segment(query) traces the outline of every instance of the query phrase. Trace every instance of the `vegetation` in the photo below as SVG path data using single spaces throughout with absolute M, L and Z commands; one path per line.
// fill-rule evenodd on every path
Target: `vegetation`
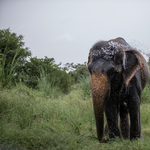
M 26 48 L 23 41 L 23 36 L 21 35 L 17 36 L 15 33 L 11 33 L 9 28 L 5 30 L 0 30 L 0 54 L 1 58 L 0 59 L 1 63 L 0 70 L 0 79 L 2 87 L 9 86 L 12 84 L 14 84 L 16 78 L 18 79 L 19 74 L 21 73 L 21 69 L 24 65 L 27 57 L 31 56 L 31 53 L 27 47 Z
M 54 58 L 49 58 L 47 57 L 43 58 L 31 57 L 31 53 L 29 50 L 29 48 L 25 47 L 23 40 L 23 36 L 21 35 L 17 36 L 17 34 L 13 33 L 10 32 L 10 28 L 5 30 L 0 30 L 0 64 L 0 76 L 1 86 L 4 87 L 10 87 L 21 81 L 21 82 L 25 83 L 25 85 L 32 88 L 37 89 L 42 86 L 39 82 L 43 82 L 41 81 L 46 79 L 47 83 L 51 82 L 51 88 L 53 87 L 57 87 L 61 91 L 64 93 L 68 93 L 71 89 L 71 85 L 78 82 L 81 77 L 84 76 L 88 76 L 89 74 L 87 68 L 85 64 L 78 64 L 76 65 L 72 63 L 71 64 L 67 63 L 64 68 L 60 68 L 61 64 L 55 64 L 55 62 Z M 45 86 L 47 86 L 46 83 Z
M 80 88 L 86 83 L 82 81 L 80 85 L 76 86 L 69 94 L 65 95 L 60 92 L 56 99 L 55 96 L 51 97 L 45 95 L 43 91 L 34 90 L 28 87 L 21 83 L 17 84 L 18 85 L 11 89 L 4 89 L 0 91 L 0 135 L 1 147 L 5 148 L 24 149 L 90 149 L 129 149 L 149 149 L 150 139 L 150 127 L 149 129 L 150 119 L 149 115 L 150 111 L 150 98 L 145 99 L 141 106 L 141 117 L 143 136 L 144 140 L 140 140 L 131 142 L 127 140 L 120 140 L 110 141 L 107 143 L 99 143 L 96 137 L 96 130 L 93 109 L 91 97 L 89 96 L 83 98 L 82 94 L 86 92 Z M 53 93 L 57 93 L 57 89 L 53 89 Z
M 54 58 L 49 58 L 47 57 L 43 58 L 31 57 L 28 52 L 28 55 L 18 55 L 18 51 L 14 53 L 13 57 L 8 57 L 1 49 L 1 60 L 0 73 L 1 77 L 0 82 L 0 148 L 24 150 L 33 149 L 48 149 L 52 150 L 65 149 L 71 150 L 72 149 L 96 150 L 103 149 L 117 150 L 124 149 L 122 150 L 131 149 L 149 149 L 150 141 L 150 116 L 149 118 L 150 110 L 150 94 L 149 83 L 142 93 L 141 115 L 141 120 L 143 136 L 143 140 L 139 140 L 133 141 L 117 139 L 114 141 L 109 141 L 106 143 L 100 143 L 97 139 L 95 122 L 91 94 L 90 79 L 86 64 L 79 64 L 67 63 L 62 69 L 61 64 L 55 64 Z M 9 29 L 0 31 L 1 32 L 10 32 Z M 10 71 L 7 67 L 11 66 L 14 70 Z M 6 61 L 6 57 L 11 60 Z M 10 51 L 10 50 L 7 45 L 7 50 Z M 13 49 L 15 51 L 21 48 Z M 18 37 L 15 33 L 15 37 L 18 38 Z M 6 46 L 3 47 L 6 51 Z M 25 51 L 29 52 L 26 48 Z M 9 33 L 11 36 L 13 33 Z M 4 38 L 2 35 L 0 38 Z

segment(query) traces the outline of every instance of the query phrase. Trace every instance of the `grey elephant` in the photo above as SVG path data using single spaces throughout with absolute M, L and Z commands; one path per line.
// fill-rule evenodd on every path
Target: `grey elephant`
M 134 49 L 122 38 L 118 38 L 107 41 L 101 41 L 94 44 L 89 53 L 88 62 L 88 68 L 91 75 L 92 85 L 92 93 L 93 105 L 96 123 L 97 132 L 98 140 L 102 142 L 104 134 L 108 134 L 110 139 L 117 137 L 122 137 L 125 139 L 136 139 L 142 137 L 141 126 L 140 111 L 141 95 L 142 91 L 146 85 L 150 77 L 149 68 L 145 59 L 140 52 Z M 106 116 L 106 124 L 104 130 L 104 111 Z M 119 116 L 120 118 L 120 126 L 119 128 L 118 121 Z M 130 117 L 130 124 L 129 121 L 129 115 Z

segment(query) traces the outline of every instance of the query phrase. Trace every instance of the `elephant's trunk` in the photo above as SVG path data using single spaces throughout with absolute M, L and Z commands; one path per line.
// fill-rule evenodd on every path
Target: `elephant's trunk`
M 101 71 L 97 71 L 99 72 L 96 72 L 91 75 L 92 81 L 92 90 L 93 104 L 95 117 L 96 123 L 97 132 L 98 140 L 101 141 L 103 137 L 104 123 L 104 111 L 105 101 L 108 95 L 109 95 L 110 87 L 109 81 L 107 75 L 103 74 Z

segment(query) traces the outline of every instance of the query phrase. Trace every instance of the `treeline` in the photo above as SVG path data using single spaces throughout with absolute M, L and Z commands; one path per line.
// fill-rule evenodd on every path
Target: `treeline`
M 47 83 L 49 83 L 50 88 L 57 87 L 61 91 L 65 93 L 69 92 L 71 90 L 71 86 L 76 83 L 82 78 L 85 78 L 89 76 L 89 73 L 87 69 L 86 63 L 82 64 L 66 63 L 63 68 L 60 62 L 60 64 L 56 64 L 54 58 L 49 58 L 45 56 L 45 58 L 41 58 L 33 57 L 31 56 L 31 52 L 28 47 L 25 47 L 25 43 L 23 41 L 23 36 L 21 35 L 18 36 L 16 33 L 12 33 L 11 34 L 10 29 L 3 29 L 5 30 L 0 30 L 0 77 L 1 87 L 5 87 L 9 88 L 19 82 L 23 82 L 26 86 L 36 89 L 37 89 L 41 86 L 41 82 L 45 82 L 46 83 L 44 88 L 46 88 Z

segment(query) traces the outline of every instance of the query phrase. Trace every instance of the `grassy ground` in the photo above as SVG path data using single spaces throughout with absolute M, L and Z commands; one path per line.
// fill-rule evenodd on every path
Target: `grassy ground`
M 146 89 L 142 98 L 144 102 L 141 105 L 141 116 L 142 128 L 143 136 L 144 140 L 131 141 L 118 139 L 107 143 L 99 143 L 96 137 L 96 130 L 92 102 L 91 98 L 85 96 L 86 94 L 82 92 L 80 88 L 75 87 L 70 94 L 66 95 L 61 94 L 55 98 L 55 96 L 51 97 L 47 96 L 42 92 L 35 90 L 30 89 L 25 86 L 21 84 L 19 84 L 11 90 L 6 89 L 0 90 L 0 148 L 23 149 L 39 149 L 62 150 L 62 149 L 69 150 L 74 150 L 78 149 L 87 150 L 125 150 L 150 149 L 150 111 L 149 94 L 148 96 L 149 89 Z

